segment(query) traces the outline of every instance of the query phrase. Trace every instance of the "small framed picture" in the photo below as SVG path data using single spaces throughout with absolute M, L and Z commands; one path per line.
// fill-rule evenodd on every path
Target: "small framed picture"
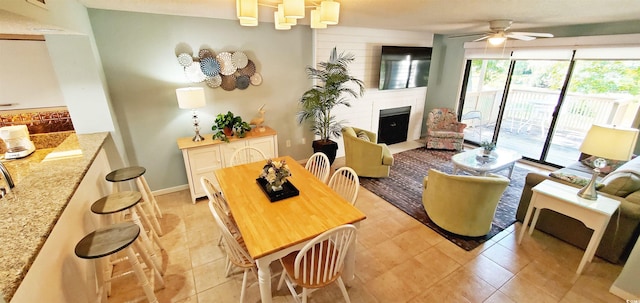
M 35 5 L 45 9 L 47 8 L 46 3 L 47 0 L 25 0 L 28 2 Z

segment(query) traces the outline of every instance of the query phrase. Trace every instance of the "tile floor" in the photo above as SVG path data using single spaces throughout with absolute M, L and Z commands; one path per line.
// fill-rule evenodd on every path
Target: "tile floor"
M 597 258 L 586 267 L 582 275 L 576 276 L 575 271 L 582 256 L 583 251 L 538 231 L 526 236 L 521 246 L 516 244 L 516 234 L 521 226 L 518 222 L 474 250 L 467 252 L 458 247 L 362 187 L 356 205 L 367 215 L 358 232 L 356 277 L 348 289 L 351 302 L 616 302 L 625 301 L 609 293 L 608 289 L 623 268 Z M 224 274 L 225 255 L 217 245 L 218 231 L 209 211 L 206 199 L 191 205 L 188 190 L 156 196 L 165 216 L 161 221 L 165 234 L 161 239 L 166 251 L 163 255 L 166 288 L 155 292 L 160 302 L 239 302 L 242 274 L 238 273 L 226 278 Z M 143 295 L 132 276 L 113 282 L 113 292 L 108 302 L 126 302 Z M 325 289 L 314 293 L 308 302 L 343 302 L 339 288 L 332 285 Z M 260 302 L 259 291 L 255 278 L 250 276 L 245 302 Z M 276 290 L 278 276 L 274 276 L 273 302 L 294 302 L 285 286 L 281 291 Z M 273 273 L 280 272 L 279 264 L 273 263 Z M 341 159 L 336 159 L 335 167 L 341 165 Z

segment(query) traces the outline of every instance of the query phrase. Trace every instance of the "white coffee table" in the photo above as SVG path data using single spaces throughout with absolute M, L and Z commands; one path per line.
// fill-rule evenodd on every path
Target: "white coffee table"
M 619 208 L 620 201 L 599 194 L 597 200 L 589 200 L 581 198 L 576 195 L 580 188 L 577 188 L 549 180 L 545 180 L 532 188 L 533 193 L 523 223 L 518 239 L 518 244 L 520 244 L 534 208 L 536 209 L 533 219 L 530 225 L 529 234 L 533 232 L 541 209 L 549 209 L 581 221 L 587 227 L 593 230 L 592 235 L 576 272 L 580 275 L 587 262 L 591 262 L 605 230 L 613 213 Z
M 453 169 L 453 174 L 456 174 L 460 170 L 467 172 L 474 175 L 485 175 L 489 173 L 509 169 L 509 173 L 508 177 L 511 178 L 514 166 L 516 161 L 522 158 L 522 156 L 516 152 L 505 148 L 497 148 L 487 157 L 482 157 L 482 147 L 459 153 L 453 156 L 452 155 Z

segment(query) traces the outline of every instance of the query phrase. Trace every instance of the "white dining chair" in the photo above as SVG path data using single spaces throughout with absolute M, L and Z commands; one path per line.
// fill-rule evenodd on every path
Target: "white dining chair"
M 240 242 L 230 231 L 224 221 L 219 214 L 219 210 L 214 202 L 210 199 L 209 204 L 210 210 L 217 224 L 221 231 L 223 241 L 222 241 L 224 249 L 230 264 L 243 269 L 243 278 L 240 298 L 240 302 L 244 301 L 245 290 L 247 287 L 247 277 L 250 270 L 253 273 L 257 281 L 257 270 L 255 261 L 249 254 L 243 242 Z M 229 265 L 225 273 L 229 276 Z
M 348 201 L 354 206 L 358 195 L 360 185 L 358 176 L 354 170 L 349 167 L 341 167 L 332 175 L 329 181 L 328 186 L 341 195 L 344 199 Z
M 230 165 L 233 166 L 238 165 L 245 164 L 261 160 L 266 160 L 266 155 L 259 149 L 255 147 L 250 146 L 246 146 L 240 148 L 233 153 L 230 161 Z
M 321 152 L 317 152 L 310 157 L 306 163 L 305 168 L 318 178 L 321 182 L 326 183 L 329 177 L 330 171 L 330 162 L 328 158 L 325 154 Z
M 229 230 L 237 237 L 242 237 L 238 231 L 233 218 L 230 211 L 227 203 L 222 194 L 215 184 L 207 177 L 204 176 L 200 178 L 201 184 L 210 202 L 214 204 L 220 213 L 221 218 Z M 223 235 L 221 233 L 218 241 L 218 245 L 221 246 L 222 244 Z
M 329 230 L 317 236 L 306 244 L 299 252 L 292 253 L 284 257 L 280 260 L 283 267 L 283 272 L 278 285 L 278 291 L 285 281 L 296 302 L 307 303 L 307 296 L 312 292 L 337 281 L 344 298 L 347 303 L 351 303 L 341 275 L 343 268 L 345 257 L 350 246 L 354 241 L 356 230 L 355 226 L 347 224 Z M 298 293 L 295 288 L 296 285 L 302 288 L 302 292 Z

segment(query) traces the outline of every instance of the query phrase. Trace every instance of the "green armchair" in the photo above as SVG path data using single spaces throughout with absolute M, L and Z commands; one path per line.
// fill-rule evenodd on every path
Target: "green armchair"
M 424 178 L 423 185 L 424 189 L 422 199 L 424 207 L 430 219 L 437 225 L 447 231 L 460 235 L 474 237 L 486 235 L 490 231 L 492 222 L 499 201 L 510 180 L 500 175 L 477 176 L 459 175 L 450 175 L 436 170 L 430 169 L 427 177 Z
M 394 159 L 392 154 L 385 143 L 378 144 L 376 140 L 376 133 L 353 127 L 343 127 L 342 134 L 345 151 L 345 165 L 352 168 L 360 177 L 388 177 L 391 165 L 393 165 Z

